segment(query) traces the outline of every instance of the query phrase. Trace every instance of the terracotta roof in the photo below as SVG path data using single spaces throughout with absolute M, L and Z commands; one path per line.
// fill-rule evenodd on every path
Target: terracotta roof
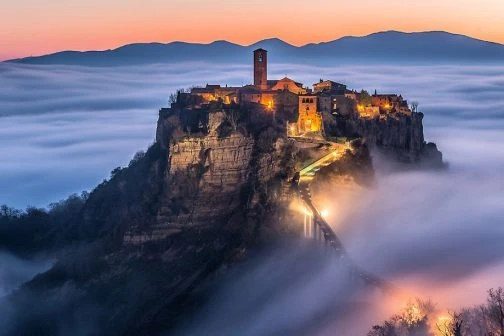
M 344 84 L 338 83 L 330 80 L 327 80 L 323 81 L 313 84 L 313 86 L 319 85 L 323 83 L 329 83 L 334 86 L 342 86 L 346 87 L 346 85 Z
M 287 77 L 285 77 L 281 79 L 276 82 L 285 81 L 287 81 L 292 82 L 299 87 L 303 88 L 302 87 L 302 83 L 297 82 Z

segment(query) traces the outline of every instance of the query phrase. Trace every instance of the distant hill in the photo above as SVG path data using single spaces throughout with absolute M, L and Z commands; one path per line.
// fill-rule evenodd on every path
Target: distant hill
M 349 63 L 460 63 L 482 62 L 504 63 L 504 45 L 480 40 L 466 36 L 443 32 L 406 33 L 394 31 L 387 31 L 360 37 L 345 37 L 329 42 L 305 45 L 300 47 L 294 46 L 278 39 L 267 39 L 248 46 L 243 46 L 225 41 L 218 41 L 208 44 L 178 42 L 166 43 L 142 43 L 126 45 L 113 50 L 80 52 L 74 51 L 65 51 L 43 56 L 18 59 L 7 61 L 11 62 L 31 64 L 55 64 L 97 66 L 109 66 L 200 61 L 219 62 L 248 63 L 252 50 L 261 47 L 270 51 L 270 62 L 300 62 L 312 64 L 330 64 L 335 61 Z

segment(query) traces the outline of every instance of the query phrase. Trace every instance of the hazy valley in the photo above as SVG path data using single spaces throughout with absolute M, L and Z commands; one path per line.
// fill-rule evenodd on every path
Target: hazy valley
M 373 164 L 376 171 L 376 185 L 360 190 L 326 190 L 321 197 L 330 209 L 328 219 L 357 264 L 392 283 L 403 291 L 405 297 L 429 297 L 446 309 L 458 309 L 464 306 L 482 303 L 487 289 L 501 285 L 504 277 L 504 228 L 502 224 L 504 150 L 501 145 L 504 140 L 504 66 L 469 64 L 456 66 L 443 64 L 418 66 L 368 65 L 316 66 L 278 63 L 272 65 L 270 77 L 279 78 L 287 75 L 309 85 L 325 77 L 345 83 L 352 89 L 383 93 L 399 93 L 411 100 L 420 102 L 419 110 L 424 113 L 425 140 L 436 141 L 450 167 L 443 171 L 396 171 L 394 165 L 373 153 Z M 168 95 L 178 89 L 208 84 L 244 85 L 250 82 L 250 66 L 238 64 L 225 65 L 213 63 L 188 62 L 181 64 L 165 64 L 98 68 L 64 65 L 35 65 L 0 63 L 0 75 L 7 80 L 0 82 L 0 146 L 3 158 L 0 162 L 0 203 L 21 208 L 28 206 L 44 207 L 69 195 L 94 188 L 117 166 L 126 166 L 136 151 L 145 149 L 155 140 L 155 125 L 159 108 L 168 105 Z M 334 302 L 333 297 L 348 290 L 343 286 L 338 287 L 338 265 L 331 262 L 315 264 L 303 247 L 291 247 L 261 258 L 257 265 L 242 270 L 235 283 L 211 298 L 208 309 L 197 317 L 199 327 L 191 331 L 196 335 L 203 335 L 209 330 L 221 335 L 234 335 L 245 327 L 253 335 L 306 327 L 314 316 L 306 316 L 302 304 L 310 305 L 316 311 L 337 311 L 347 304 L 344 295 L 341 302 Z M 371 307 L 360 332 L 364 332 L 400 308 L 395 301 L 385 310 L 379 308 L 381 297 L 357 298 Z M 34 266 L 0 254 L 0 273 L 19 262 L 21 268 L 35 274 L 46 268 L 50 261 L 37 259 Z M 294 286 L 285 288 L 270 302 L 255 302 L 254 298 L 285 282 L 288 277 Z M 334 322 L 341 328 L 358 317 L 349 317 L 344 321 L 321 318 L 317 331 L 321 336 L 329 333 Z M 240 302 L 249 302 L 247 309 L 234 311 L 233 320 L 246 322 L 227 325 L 218 312 L 227 310 Z M 15 287 L 12 280 L 0 278 L 0 294 Z M 296 268 L 297 263 L 314 270 L 308 281 Z M 23 273 L 18 281 L 25 281 L 30 277 Z M 268 274 L 273 274 L 270 281 L 262 281 Z M 271 318 L 285 312 L 284 318 Z M 250 293 L 242 298 L 245 287 Z M 329 291 L 335 296 L 324 296 Z

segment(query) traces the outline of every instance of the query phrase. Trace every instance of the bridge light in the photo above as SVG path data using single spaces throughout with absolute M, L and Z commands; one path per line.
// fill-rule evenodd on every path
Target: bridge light
M 302 214 L 303 213 L 307 216 L 312 217 L 313 215 L 311 211 L 305 207 L 304 207 L 300 210 L 302 210 Z
M 325 219 L 328 217 L 329 213 L 327 209 L 325 209 L 321 211 L 321 217 Z

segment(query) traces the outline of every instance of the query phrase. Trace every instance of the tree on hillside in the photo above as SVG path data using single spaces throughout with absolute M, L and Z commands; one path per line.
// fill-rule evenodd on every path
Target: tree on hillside
M 504 336 L 504 289 L 500 287 L 497 290 L 491 289 L 488 292 L 487 305 L 487 316 L 492 327 L 493 331 L 495 335 Z
M 375 325 L 367 335 L 368 336 L 405 336 L 430 335 L 428 321 L 433 312 L 434 312 L 435 306 L 430 300 L 423 300 L 417 299 L 408 303 L 401 313 L 393 316 L 390 320 L 386 321 L 381 325 Z
M 400 313 L 395 315 L 381 325 L 375 325 L 366 336 L 408 336 L 431 335 L 429 326 L 433 326 L 436 330 L 436 336 L 504 336 L 504 289 L 500 287 L 497 289 L 488 290 L 487 303 L 482 305 L 463 309 L 458 312 L 454 312 L 445 317 L 434 314 L 434 305 L 428 301 L 424 301 L 418 300 L 412 304 L 411 303 Z
M 463 325 L 462 314 L 453 312 L 453 313 L 449 314 L 449 317 L 441 319 L 440 322 L 436 323 L 436 327 L 438 331 L 440 336 L 462 336 L 462 327 Z
M 411 108 L 412 112 L 418 112 L 418 110 L 419 102 L 417 101 L 413 101 L 411 104 Z
M 359 101 L 362 105 L 367 106 L 372 104 L 372 100 L 370 94 L 365 90 L 361 90 Z
M 237 130 L 238 125 L 239 113 L 238 111 L 234 109 L 229 109 L 231 110 L 226 111 L 226 118 L 233 130 L 233 132 L 236 132 Z
M 177 103 L 179 99 L 179 96 L 181 93 L 190 92 L 190 89 L 186 90 L 182 88 L 180 89 L 178 89 L 175 93 L 171 93 L 169 96 L 169 102 L 170 104 L 175 103 Z

